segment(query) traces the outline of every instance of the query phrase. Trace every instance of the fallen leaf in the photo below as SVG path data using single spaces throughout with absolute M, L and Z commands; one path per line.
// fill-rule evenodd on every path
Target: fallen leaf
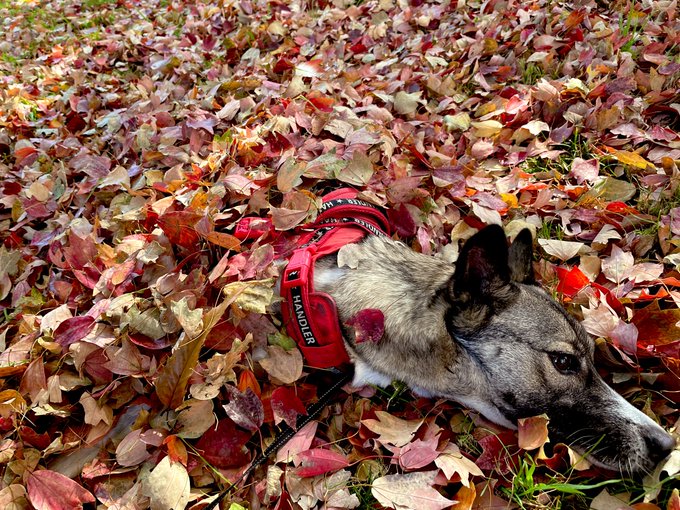
M 378 309 L 365 309 L 358 312 L 344 323 L 352 327 L 354 332 L 354 339 L 356 343 L 368 342 L 375 343 L 379 342 L 384 333 L 384 315 L 382 311 Z
M 527 450 L 533 450 L 542 447 L 549 441 L 548 436 L 548 427 L 549 419 L 545 415 L 528 418 L 522 418 L 518 419 L 518 444 L 520 448 Z
M 601 261 L 601 269 L 603 274 L 611 281 L 615 283 L 620 283 L 626 278 L 628 273 L 634 266 L 634 258 L 631 252 L 625 252 L 615 245 L 613 245 L 612 248 L 611 255 Z
M 275 389 L 272 393 L 270 401 L 276 424 L 285 421 L 291 427 L 295 429 L 298 415 L 307 415 L 306 408 L 295 392 L 294 388 L 283 386 Z
M 171 461 L 170 456 L 165 456 L 142 482 L 142 491 L 149 499 L 151 510 L 183 510 L 186 506 L 190 498 L 190 479 L 185 467 L 180 463 Z
M 421 92 L 408 93 L 403 91 L 398 91 L 394 97 L 394 107 L 396 112 L 403 115 L 414 114 L 417 108 L 420 100 Z
M 264 410 L 261 401 L 249 387 L 242 393 L 232 386 L 227 384 L 227 389 L 229 396 L 229 403 L 223 406 L 228 416 L 237 424 L 247 430 L 254 431 L 258 430 L 264 421 Z M 283 388 L 277 388 L 276 391 Z
M 648 161 L 637 153 L 629 151 L 613 149 L 613 148 L 605 146 L 607 153 L 624 165 L 632 166 L 636 168 L 639 168 L 644 170 L 653 165 Z
M 451 507 L 451 510 L 471 510 L 475 502 L 477 495 L 476 489 L 474 485 L 468 486 L 464 486 L 459 489 L 455 496 L 456 503 Z
M 268 357 L 261 359 L 259 363 L 269 375 L 284 384 L 291 384 L 298 380 L 302 375 L 303 361 L 300 351 L 296 348 L 287 351 L 277 345 L 267 347 Z
M 368 156 L 359 151 L 355 151 L 352 158 L 349 162 L 346 167 L 337 172 L 337 179 L 346 183 L 358 186 L 366 185 L 371 179 L 374 173 L 373 163 L 371 161 Z
M 120 442 L 116 448 L 116 461 L 122 466 L 135 466 L 145 461 L 150 455 L 146 447 L 147 446 L 140 438 L 142 431 L 140 428 L 132 431 Z
M 252 436 L 252 432 L 248 432 L 237 427 L 235 423 L 228 417 L 224 417 L 219 420 L 217 427 L 211 427 L 204 433 L 195 445 L 202 458 L 212 466 L 220 468 L 233 468 L 243 466 L 248 463 L 250 456 L 250 452 L 246 445 Z
M 548 239 L 538 239 L 538 243 L 546 253 L 563 261 L 569 260 L 575 257 L 585 246 L 585 244 L 581 242 L 567 241 Z
M 299 453 L 309 450 L 311 446 L 315 436 L 318 424 L 316 421 L 311 421 L 298 430 L 293 437 L 280 448 L 276 454 L 276 463 L 293 461 Z
M 296 462 L 299 463 L 299 467 L 295 469 L 295 474 L 303 478 L 316 476 L 340 470 L 349 466 L 349 462 L 346 457 L 332 450 L 318 448 L 309 450 L 298 453 L 296 457 Z
M 416 439 L 404 446 L 399 453 L 399 463 L 401 467 L 408 471 L 422 468 L 434 461 L 440 455 L 436 449 L 439 441 L 438 436 L 434 436 L 428 440 L 424 440 Z
M 559 280 L 557 291 L 566 295 L 567 296 L 572 297 L 589 284 L 590 282 L 589 278 L 576 266 L 574 266 L 568 270 L 559 266 L 554 268 Z
M 213 426 L 216 420 L 213 410 L 213 402 L 208 400 L 201 400 L 191 399 L 184 402 L 181 406 L 177 408 L 177 420 L 175 426 L 176 435 L 181 438 L 195 439 L 200 437 Z
M 411 442 L 416 432 L 423 422 L 423 420 L 402 420 L 385 411 L 375 411 L 376 419 L 365 419 L 360 422 L 373 432 L 380 436 L 376 439 L 381 443 L 401 447 Z
M 95 497 L 88 491 L 71 479 L 59 473 L 48 470 L 36 470 L 29 475 L 26 483 L 26 487 L 29 501 L 36 510 L 75 510 L 83 508 L 83 504 L 95 502 Z
M 154 383 L 159 400 L 166 406 L 172 409 L 177 408 L 183 402 L 189 378 L 193 373 L 202 347 L 206 337 L 219 321 L 227 307 L 229 302 L 225 300 L 221 305 L 206 312 L 203 318 L 203 332 L 194 339 L 184 341 L 180 346 L 167 360 L 161 369 Z
M 455 475 L 459 476 L 462 484 L 466 487 L 470 487 L 470 476 L 482 476 L 483 474 L 479 467 L 472 461 L 467 458 L 461 453 L 459 448 L 455 444 L 449 443 L 435 460 L 435 465 L 441 469 L 447 479 L 451 479 Z
M 256 280 L 244 282 L 236 282 L 226 285 L 223 289 L 227 300 L 233 303 L 243 310 L 262 314 L 266 313 L 267 307 L 271 304 L 274 294 L 273 288 L 274 284 L 274 279 L 268 279 L 266 280 Z
M 428 471 L 403 474 L 388 475 L 375 479 L 372 484 L 371 493 L 381 505 L 388 508 L 399 509 L 408 508 L 422 510 L 440 510 L 451 506 L 455 502 L 444 497 L 436 490 L 432 486 L 438 471 Z

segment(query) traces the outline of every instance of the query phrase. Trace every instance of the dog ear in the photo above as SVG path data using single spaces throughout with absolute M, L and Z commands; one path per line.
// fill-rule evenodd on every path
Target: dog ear
M 450 283 L 451 298 L 460 303 L 470 302 L 483 302 L 493 299 L 501 298 L 506 294 L 505 290 L 510 282 L 511 276 L 510 268 L 508 263 L 509 255 L 506 238 L 502 227 L 495 225 L 490 225 L 472 236 L 465 244 L 456 263 L 456 268 Z
M 517 283 L 530 284 L 535 284 L 534 273 L 532 264 L 533 252 L 533 238 L 530 230 L 526 228 L 520 231 L 511 245 L 509 249 L 509 255 L 508 262 L 511 279 Z

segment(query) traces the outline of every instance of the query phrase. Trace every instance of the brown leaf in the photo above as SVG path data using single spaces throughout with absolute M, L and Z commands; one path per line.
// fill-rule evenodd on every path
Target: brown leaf
M 210 310 L 203 316 L 203 331 L 198 337 L 184 342 L 167 360 L 163 367 L 159 370 L 159 374 L 154 383 L 159 400 L 167 407 L 174 409 L 181 405 L 184 399 L 188 382 L 195 369 L 201 349 L 206 337 L 217 324 L 230 302 L 225 300 L 221 305 Z
M 289 351 L 284 350 L 281 346 L 273 345 L 267 347 L 268 357 L 259 361 L 260 365 L 266 370 L 269 375 L 284 384 L 291 384 L 299 379 L 302 376 L 303 362 L 302 356 L 297 348 L 294 348 Z

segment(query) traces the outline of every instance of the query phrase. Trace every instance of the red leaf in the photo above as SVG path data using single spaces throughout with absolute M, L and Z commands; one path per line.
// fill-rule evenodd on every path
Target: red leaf
M 235 423 L 229 418 L 222 418 L 217 428 L 211 427 L 201 438 L 197 443 L 196 447 L 201 453 L 206 462 L 218 468 L 231 468 L 243 466 L 248 462 L 250 457 L 248 448 L 245 446 L 252 434 L 237 427 Z
M 31 428 L 27 426 L 21 426 L 19 430 L 19 434 L 22 440 L 32 446 L 40 450 L 44 450 L 52 441 L 52 440 L 47 432 L 40 434 L 36 432 Z
M 514 432 L 502 432 L 496 435 L 489 435 L 479 440 L 479 444 L 483 447 L 483 452 L 475 462 L 479 468 L 485 471 L 491 471 L 496 470 L 497 473 L 502 474 L 509 472 L 515 466 L 517 466 L 518 452 L 516 439 Z
M 318 448 L 317 449 L 307 450 L 302 452 L 297 455 L 296 460 L 301 463 L 300 467 L 295 470 L 295 474 L 301 477 L 311 477 L 339 470 L 349 466 L 349 462 L 345 456 L 330 450 Z
M 559 283 L 557 287 L 557 291 L 564 294 L 569 297 L 573 297 L 575 295 L 582 289 L 590 283 L 590 281 L 586 275 L 582 273 L 580 269 L 576 266 L 575 266 L 569 270 L 561 267 L 556 267 L 555 270 L 559 279 Z
M 388 216 L 391 224 L 394 228 L 395 232 L 401 237 L 412 237 L 417 232 L 416 224 L 412 216 L 407 207 L 403 204 L 399 204 L 398 207 L 388 210 Z
M 95 319 L 90 316 L 78 316 L 64 320 L 56 329 L 54 333 L 54 340 L 63 347 L 66 348 L 70 345 L 81 340 L 91 332 L 95 325 Z
M 174 344 L 176 340 L 170 336 L 165 336 L 158 339 L 153 339 L 141 334 L 137 333 L 129 333 L 128 337 L 131 342 L 136 345 L 150 350 L 158 350 L 166 348 Z
M 85 361 L 81 367 L 93 381 L 96 384 L 107 384 L 113 380 L 113 374 L 105 365 L 109 360 L 103 349 L 99 348 L 87 355 Z
M 82 238 L 75 234 L 70 234 L 68 240 L 68 245 L 62 248 L 64 257 L 72 269 L 83 269 L 88 263 L 92 263 L 98 255 L 97 248 L 93 238 L 88 236 L 89 237 Z
M 30 474 L 26 485 L 29 500 L 36 510 L 74 510 L 83 508 L 83 503 L 91 503 L 95 502 L 94 496 L 88 491 L 71 479 L 59 473 L 48 470 L 39 470 Z
M 623 202 L 617 201 L 607 203 L 606 208 L 607 211 L 622 214 L 632 214 L 639 215 L 640 213 L 639 211 Z
M 271 398 L 271 406 L 277 423 L 283 420 L 291 427 L 296 427 L 297 415 L 307 415 L 307 410 L 293 388 L 285 386 L 277 387 L 272 393 Z
M 171 211 L 165 213 L 157 219 L 158 224 L 167 236 L 171 243 L 179 245 L 186 248 L 195 248 L 200 239 L 200 237 L 195 228 L 196 223 L 203 217 L 201 214 L 191 211 Z
M 346 324 L 354 328 L 355 339 L 356 343 L 369 342 L 376 343 L 381 339 L 384 333 L 384 315 L 382 311 L 378 309 L 365 309 L 360 311 L 348 320 Z
M 313 89 L 307 96 L 307 100 L 317 109 L 322 112 L 329 113 L 333 111 L 333 107 L 335 100 L 331 97 L 326 96 L 319 92 Z
M 660 309 L 657 301 L 634 314 L 631 321 L 637 328 L 639 333 L 638 338 L 638 344 L 645 346 L 652 345 L 656 347 L 664 346 L 666 352 L 675 353 L 680 349 L 680 327 L 677 326 L 680 321 L 680 309 Z M 678 357 L 677 354 L 672 357 Z

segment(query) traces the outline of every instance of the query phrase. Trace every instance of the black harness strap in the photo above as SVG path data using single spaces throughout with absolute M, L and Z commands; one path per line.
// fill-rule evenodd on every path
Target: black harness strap
M 281 432 L 277 435 L 275 439 L 250 465 L 241 475 L 218 495 L 204 510 L 214 510 L 232 489 L 233 489 L 245 479 L 257 468 L 263 464 L 269 457 L 283 446 L 295 435 L 297 431 L 318 417 L 323 408 L 328 405 L 333 395 L 344 385 L 350 381 L 353 374 L 350 372 L 340 373 L 339 379 L 324 392 L 315 403 L 309 406 L 306 416 L 300 416 L 297 421 L 295 429 L 284 423 Z

